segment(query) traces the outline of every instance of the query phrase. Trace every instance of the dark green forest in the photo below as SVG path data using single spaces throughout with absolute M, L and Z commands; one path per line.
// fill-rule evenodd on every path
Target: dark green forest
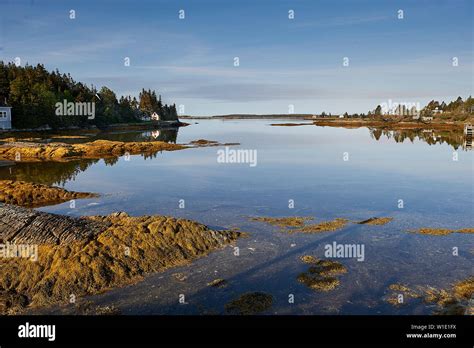
M 57 70 L 51 72 L 47 71 L 43 65 L 39 64 L 35 66 L 27 65 L 23 67 L 0 61 L 0 106 L 12 106 L 12 128 L 34 128 L 48 126 L 52 128 L 71 127 L 85 127 L 93 125 L 102 128 L 110 124 L 123 123 L 141 122 L 143 117 L 149 116 L 154 112 L 159 114 L 161 120 L 178 120 L 176 106 L 163 104 L 160 96 L 157 97 L 156 91 L 142 89 L 138 97 L 122 96 L 118 99 L 114 91 L 104 86 L 98 90 L 93 86 L 88 86 L 73 79 L 70 74 L 62 74 Z M 65 101 L 78 103 L 89 102 L 95 102 L 95 118 L 89 120 L 87 116 L 65 116 L 56 114 L 56 103 Z

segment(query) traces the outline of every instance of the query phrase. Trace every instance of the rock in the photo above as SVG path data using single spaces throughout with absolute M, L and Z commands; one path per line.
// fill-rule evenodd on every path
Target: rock
M 225 311 L 231 314 L 246 315 L 252 315 L 260 313 L 265 311 L 271 308 L 273 304 L 273 298 L 271 295 L 261 292 L 255 292 L 251 293 L 246 293 L 242 295 L 238 298 L 232 301 L 225 305 Z
M 100 222 L 87 219 L 71 217 L 41 212 L 34 210 L 17 207 L 12 205 L 0 204 L 0 242 L 5 243 L 7 242 L 17 244 L 64 244 L 87 239 L 105 230 L 110 224 L 106 222 Z
M 125 142 L 102 140 L 95 140 L 97 141 L 80 144 L 52 143 L 45 144 L 41 143 L 19 142 L 13 142 L 0 145 L 0 160 L 9 160 L 26 162 L 50 160 L 51 161 L 64 161 L 82 158 L 94 159 L 116 157 L 122 156 L 127 153 L 131 155 L 136 154 L 148 154 L 155 153 L 159 151 L 168 151 L 185 149 L 186 146 L 158 141 L 148 142 Z
M 72 192 L 61 188 L 21 181 L 0 180 L 0 203 L 4 203 L 18 205 L 28 207 L 36 207 L 61 203 L 74 199 L 98 197 L 97 195 L 92 193 L 78 192 Z
M 41 306 L 58 303 L 67 303 L 70 295 L 81 296 L 95 294 L 114 287 L 128 284 L 139 279 L 148 273 L 161 271 L 171 267 L 184 265 L 215 250 L 223 247 L 240 237 L 241 233 L 232 230 L 216 231 L 194 221 L 163 216 L 151 216 L 131 217 L 124 213 L 116 213 L 105 216 L 97 216 L 76 218 L 46 213 L 9 205 L 0 205 L 0 242 L 38 244 L 37 261 L 24 258 L 0 258 L 0 295 L 8 290 L 27 298 L 30 306 Z M 0 313 L 9 313 L 9 308 L 3 308 Z

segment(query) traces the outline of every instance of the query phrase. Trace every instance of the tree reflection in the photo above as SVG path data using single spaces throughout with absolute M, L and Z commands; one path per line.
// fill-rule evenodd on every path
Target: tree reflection
M 369 127 L 370 137 L 378 141 L 383 136 L 388 139 L 392 139 L 397 143 L 403 143 L 407 139 L 412 143 L 416 140 L 422 141 L 430 145 L 441 144 L 445 143 L 451 146 L 456 150 L 461 147 L 464 150 L 472 150 L 472 138 L 465 137 L 462 130 L 443 130 L 421 129 L 409 129 L 393 130 Z

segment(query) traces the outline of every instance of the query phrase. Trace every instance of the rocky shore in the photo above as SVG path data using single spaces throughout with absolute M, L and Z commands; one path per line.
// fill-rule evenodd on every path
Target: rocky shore
M 0 160 L 25 161 L 66 161 L 81 158 L 94 159 L 123 156 L 127 153 L 131 155 L 138 154 L 145 154 L 154 153 L 160 151 L 170 151 L 183 149 L 187 146 L 159 141 L 145 142 L 123 142 L 103 140 L 95 140 L 97 141 L 80 144 L 52 143 L 45 144 L 41 143 L 17 142 L 6 143 L 0 146 Z
M 426 128 L 438 130 L 447 130 L 456 129 L 463 130 L 464 126 L 463 122 L 415 122 L 406 121 L 398 122 L 394 121 L 372 120 L 365 120 L 357 119 L 353 120 L 347 119 L 321 119 L 312 121 L 314 125 L 321 126 L 352 128 L 368 127 L 387 128 L 392 130 L 411 129 L 422 129 Z
M 36 207 L 57 204 L 75 199 L 92 198 L 99 196 L 93 193 L 68 191 L 62 188 L 21 181 L 4 180 L 0 180 L 0 203 L 4 203 L 27 207 Z
M 190 220 L 161 216 L 150 216 L 132 217 L 122 212 L 104 216 L 96 216 L 77 218 L 40 212 L 29 209 L 3 204 L 0 208 L 0 241 L 2 254 L 0 280 L 0 314 L 17 314 L 22 312 L 25 308 L 68 303 L 73 299 L 102 292 L 113 287 L 122 286 L 139 280 L 148 273 L 161 271 L 174 266 L 183 265 L 231 243 L 242 234 L 231 230 L 213 230 L 204 225 Z M 6 254 L 10 245 L 28 246 L 37 251 L 34 259 Z

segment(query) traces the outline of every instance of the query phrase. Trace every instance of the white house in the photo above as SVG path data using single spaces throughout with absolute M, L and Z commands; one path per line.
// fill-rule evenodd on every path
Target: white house
M 160 115 L 158 113 L 154 112 L 153 113 L 151 116 L 151 120 L 158 121 L 160 120 Z
M 431 111 L 436 114 L 440 114 L 443 113 L 443 110 L 442 110 L 437 107 L 433 110 Z
M 10 129 L 12 128 L 11 123 L 11 107 L 8 107 L 0 106 L 0 129 Z

